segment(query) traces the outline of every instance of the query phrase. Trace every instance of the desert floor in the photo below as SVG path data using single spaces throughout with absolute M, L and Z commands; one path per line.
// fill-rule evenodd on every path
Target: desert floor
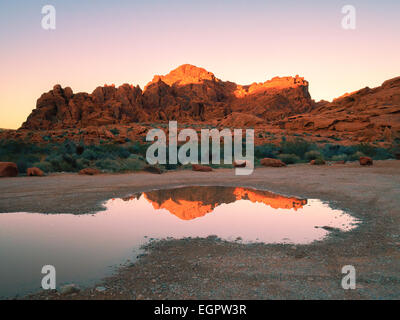
M 325 240 L 306 245 L 273 245 L 229 243 L 210 238 L 204 239 L 164 240 L 151 243 L 147 248 L 147 253 L 134 264 L 120 269 L 119 273 L 99 284 L 108 287 L 103 294 L 89 287 L 77 294 L 63 295 L 56 292 L 39 293 L 26 298 L 83 299 L 276 299 L 400 299 L 400 160 L 385 161 L 376 161 L 372 167 L 362 167 L 357 163 L 327 166 L 294 165 L 283 168 L 257 168 L 251 176 L 235 176 L 233 170 L 221 169 L 206 173 L 187 171 L 170 172 L 160 175 L 146 173 L 81 176 L 73 174 L 58 174 L 42 177 L 0 178 L 0 212 L 81 213 L 86 213 L 104 209 L 100 203 L 110 198 L 123 197 L 138 191 L 185 185 L 211 185 L 257 187 L 286 195 L 320 199 L 329 202 L 334 207 L 347 210 L 363 222 L 357 229 L 346 233 L 333 233 Z M 343 265 L 352 265 L 356 268 L 357 286 L 356 290 L 345 290 L 341 288 L 342 270 Z

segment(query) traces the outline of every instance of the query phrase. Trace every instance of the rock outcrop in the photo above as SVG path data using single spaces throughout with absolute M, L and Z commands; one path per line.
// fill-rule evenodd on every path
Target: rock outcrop
M 192 164 L 192 171 L 207 172 L 213 171 L 212 170 L 212 168 L 208 166 L 205 166 L 197 164 Z
M 18 169 L 16 164 L 12 162 L 0 162 L 0 177 L 14 177 L 18 175 Z
M 27 171 L 27 176 L 44 176 L 44 172 L 40 169 L 36 167 L 31 167 L 33 168 L 28 168 Z
M 113 124 L 124 124 L 142 122 L 161 122 L 171 120 L 176 120 L 182 123 L 205 122 L 221 122 L 225 125 L 230 125 L 233 119 L 236 126 L 250 126 L 270 120 L 277 120 L 287 116 L 294 115 L 312 110 L 314 104 L 308 91 L 308 82 L 298 76 L 294 77 L 274 78 L 263 83 L 256 83 L 246 86 L 238 85 L 232 82 L 220 80 L 205 69 L 186 64 L 181 66 L 164 76 L 155 76 L 151 82 L 147 84 L 143 91 L 137 86 L 124 84 L 117 88 L 113 85 L 96 88 L 91 94 L 85 93 L 74 93 L 70 87 L 63 88 L 59 85 L 55 85 L 51 91 L 43 94 L 37 101 L 37 105 L 21 128 L 35 130 L 44 130 L 79 127 L 99 126 Z
M 81 175 L 96 175 L 101 173 L 101 171 L 95 168 L 85 168 L 79 171 L 80 176 Z
M 278 159 L 270 158 L 265 158 L 260 160 L 260 164 L 266 167 L 284 167 L 287 165 L 284 162 Z
M 52 141 L 60 142 L 64 139 L 79 140 L 86 144 L 97 143 L 102 140 L 125 143 L 127 139 L 140 140 L 150 127 L 173 119 L 183 126 L 198 125 L 210 125 L 217 128 L 255 128 L 255 144 L 278 143 L 281 137 L 287 135 L 303 135 L 316 142 L 320 140 L 331 143 L 350 144 L 365 142 L 382 144 L 387 147 L 400 138 L 400 77 L 385 81 L 381 86 L 373 89 L 367 87 L 352 93 L 345 94 L 331 102 L 325 101 L 315 102 L 311 99 L 308 89 L 309 83 L 301 77 L 277 77 L 262 83 L 255 83 L 248 85 L 239 85 L 233 82 L 220 80 L 212 73 L 204 69 L 185 64 L 165 75 L 157 75 L 142 89 L 138 86 L 124 84 L 118 87 L 111 85 L 96 88 L 92 93 L 74 93 L 71 88 L 58 85 L 37 100 L 37 105 L 19 130 L 15 131 L 10 130 L 1 132 L 0 138 L 9 139 L 28 139 L 34 143 L 45 142 L 39 130 L 47 131 Z M 110 133 L 117 127 L 120 133 L 116 134 Z
M 228 204 L 240 200 L 248 200 L 254 203 L 262 203 L 275 209 L 294 209 L 295 211 L 307 204 L 307 200 L 293 197 L 286 197 L 266 191 L 237 187 L 212 187 L 198 186 L 196 187 L 185 187 L 167 190 L 158 190 L 142 193 L 146 200 L 150 202 L 155 209 L 165 209 L 179 218 L 183 220 L 189 220 L 201 217 L 211 212 L 217 207 L 222 204 Z M 125 200 L 136 199 L 141 197 L 137 195 Z
M 360 157 L 359 160 L 360 165 L 367 166 L 369 166 L 373 165 L 373 161 L 372 158 L 368 157 Z
M 303 132 L 323 133 L 342 137 L 351 136 L 352 141 L 370 142 L 382 139 L 387 141 L 391 141 L 400 135 L 400 77 L 385 81 L 381 86 L 373 89 L 367 87 L 350 94 L 346 94 L 334 100 L 330 103 L 325 101 L 319 102 L 313 110 L 307 113 L 286 118 L 278 122 L 282 129 Z

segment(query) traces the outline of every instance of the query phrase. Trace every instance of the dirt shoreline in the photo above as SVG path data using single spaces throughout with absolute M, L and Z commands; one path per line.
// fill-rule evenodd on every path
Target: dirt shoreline
M 400 160 L 376 161 L 373 167 L 362 167 L 355 163 L 327 166 L 294 165 L 286 168 L 257 168 L 252 176 L 235 176 L 232 169 L 220 169 L 210 173 L 186 171 L 170 172 L 160 175 L 146 173 L 81 176 L 73 174 L 58 174 L 45 177 L 0 178 L 0 212 L 82 213 L 86 213 L 102 210 L 102 202 L 112 198 L 124 197 L 139 191 L 177 186 L 204 185 L 255 187 L 286 195 L 320 199 L 329 202 L 335 207 L 349 211 L 364 222 L 352 232 L 338 234 L 332 233 L 328 239 L 308 245 L 247 245 L 219 241 L 215 239 L 191 239 L 156 241 L 147 246 L 147 254 L 132 265 L 121 268 L 117 274 L 100 283 L 108 289 L 104 292 L 98 292 L 92 288 L 84 289 L 79 294 L 63 295 L 53 292 L 39 293 L 26 298 L 35 299 L 256 299 L 400 299 Z M 340 271 L 344 265 L 354 265 L 357 273 L 357 290 L 343 290 L 340 285 L 343 275 Z

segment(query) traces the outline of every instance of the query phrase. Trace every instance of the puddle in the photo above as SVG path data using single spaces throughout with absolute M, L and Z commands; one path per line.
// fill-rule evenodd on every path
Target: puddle
M 123 199 L 112 199 L 104 203 L 108 210 L 93 214 L 82 215 L 62 214 L 0 213 L 0 297 L 9 297 L 39 290 L 42 278 L 41 269 L 43 265 L 50 264 L 56 267 L 58 286 L 67 283 L 90 285 L 115 271 L 115 267 L 129 259 L 133 262 L 141 252 L 140 247 L 152 239 L 216 236 L 229 241 L 235 241 L 239 236 L 241 242 L 288 243 L 305 244 L 325 238 L 333 228 L 343 231 L 348 231 L 356 227 L 358 222 L 354 217 L 340 210 L 334 210 L 327 204 L 315 199 L 301 199 L 293 197 L 286 197 L 269 192 L 249 188 L 231 187 L 213 187 L 197 186 L 138 193 Z

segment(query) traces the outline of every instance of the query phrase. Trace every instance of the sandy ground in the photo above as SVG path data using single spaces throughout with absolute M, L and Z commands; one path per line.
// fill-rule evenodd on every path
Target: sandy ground
M 81 176 L 70 174 L 59 174 L 41 178 L 37 177 L 0 178 L 0 212 L 87 213 L 103 209 L 101 202 L 113 197 L 123 197 L 138 191 L 186 185 L 212 185 L 258 187 L 282 194 L 330 201 L 332 206 L 350 211 L 355 216 L 363 221 L 359 228 L 347 233 L 333 233 L 326 240 L 306 245 L 246 245 L 238 243 L 228 243 L 212 239 L 189 239 L 152 242 L 147 248 L 147 254 L 140 258 L 135 264 L 121 268 L 118 274 L 99 283 L 108 289 L 102 294 L 90 287 L 77 294 L 63 295 L 56 292 L 39 293 L 28 298 L 81 299 L 244 299 L 400 299 L 400 161 L 387 161 L 376 161 L 373 167 L 362 167 L 355 163 L 327 166 L 294 165 L 283 168 L 259 168 L 250 176 L 235 176 L 233 170 L 221 169 L 208 173 L 186 171 L 172 172 L 160 175 L 146 173 L 90 176 Z M 357 290 L 343 290 L 341 286 L 343 265 L 354 265 L 357 273 Z

